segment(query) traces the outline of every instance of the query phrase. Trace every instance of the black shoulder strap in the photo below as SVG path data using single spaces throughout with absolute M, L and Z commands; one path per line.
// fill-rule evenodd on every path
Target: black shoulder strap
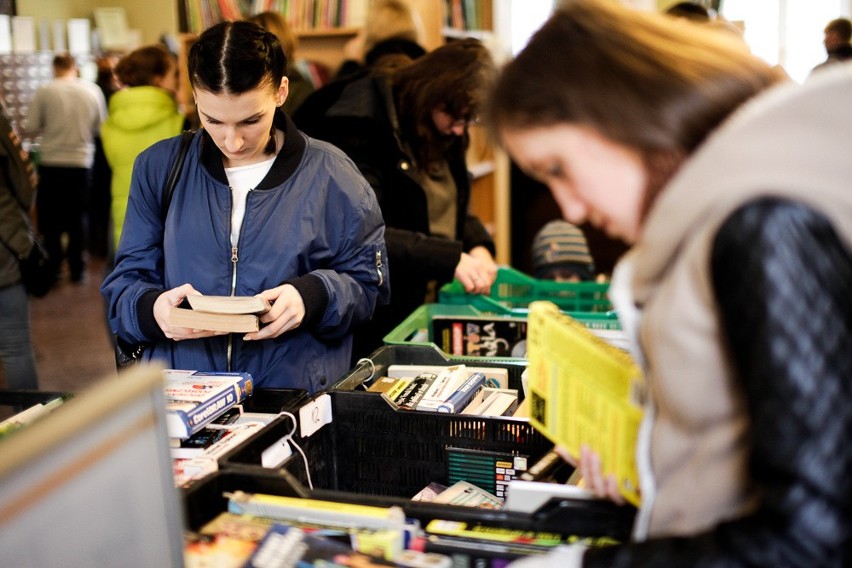
M 176 184 L 181 174 L 187 152 L 195 132 L 191 130 L 184 130 L 181 135 L 181 140 L 179 152 L 169 171 L 163 195 L 162 206 L 162 219 L 165 220 L 168 212 Z

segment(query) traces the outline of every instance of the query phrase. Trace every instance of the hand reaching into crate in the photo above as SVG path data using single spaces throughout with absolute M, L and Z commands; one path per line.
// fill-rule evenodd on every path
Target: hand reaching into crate
M 462 253 L 454 275 L 462 284 L 467 292 L 473 294 L 489 294 L 497 275 L 497 266 L 489 250 L 482 246 L 472 248 L 468 253 Z

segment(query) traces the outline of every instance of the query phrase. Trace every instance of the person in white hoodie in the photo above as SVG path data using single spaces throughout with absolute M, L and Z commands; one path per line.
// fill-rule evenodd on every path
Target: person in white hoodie
M 564 547 L 547 556 L 519 561 L 518 566 L 702 566 L 840 567 L 852 565 L 852 354 L 852 190 L 848 140 L 852 127 L 852 67 L 840 65 L 803 85 L 790 84 L 726 33 L 608 2 L 577 0 L 563 3 L 503 72 L 490 97 L 489 123 L 518 166 L 549 187 L 566 219 L 575 225 L 588 221 L 633 245 L 615 267 L 610 293 L 637 361 L 644 369 L 647 405 L 635 452 L 642 494 L 631 543 L 603 548 Z M 589 451 L 579 459 L 586 484 L 599 495 L 619 500 L 613 480 Z

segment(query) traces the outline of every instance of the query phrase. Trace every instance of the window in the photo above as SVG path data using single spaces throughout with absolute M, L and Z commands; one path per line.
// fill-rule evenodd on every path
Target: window
M 829 21 L 838 17 L 849 17 L 851 0 L 762 0 L 758 2 L 751 0 L 722 0 L 721 13 L 726 19 L 744 24 L 745 38 L 753 53 L 772 64 L 780 64 L 795 81 L 803 82 L 814 66 L 825 60 L 826 54 L 823 45 L 823 29 Z

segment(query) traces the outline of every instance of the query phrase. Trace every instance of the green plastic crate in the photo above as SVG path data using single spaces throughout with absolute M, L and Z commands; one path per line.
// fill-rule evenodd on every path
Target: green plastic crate
M 537 279 L 510 267 L 500 267 L 488 298 L 509 309 L 527 308 L 530 302 L 541 300 L 551 301 L 564 311 L 602 313 L 610 312 L 613 308 L 607 294 L 610 283 L 584 282 L 561 282 Z M 470 304 L 472 299 L 479 296 L 466 293 L 463 286 L 457 279 L 439 289 L 439 303 L 459 305 Z
M 496 320 L 526 320 L 527 310 L 511 309 L 501 305 L 492 299 L 479 296 L 468 296 L 473 302 L 468 304 L 425 304 L 417 308 L 401 323 L 383 338 L 386 345 L 421 345 L 434 346 L 453 359 L 491 359 L 505 361 L 520 361 L 526 359 L 522 357 L 468 355 L 447 353 L 433 335 L 433 320 L 436 316 L 463 317 L 488 317 Z M 601 313 L 579 312 L 566 312 L 590 329 L 597 330 L 617 331 L 621 329 L 620 324 L 614 312 Z

